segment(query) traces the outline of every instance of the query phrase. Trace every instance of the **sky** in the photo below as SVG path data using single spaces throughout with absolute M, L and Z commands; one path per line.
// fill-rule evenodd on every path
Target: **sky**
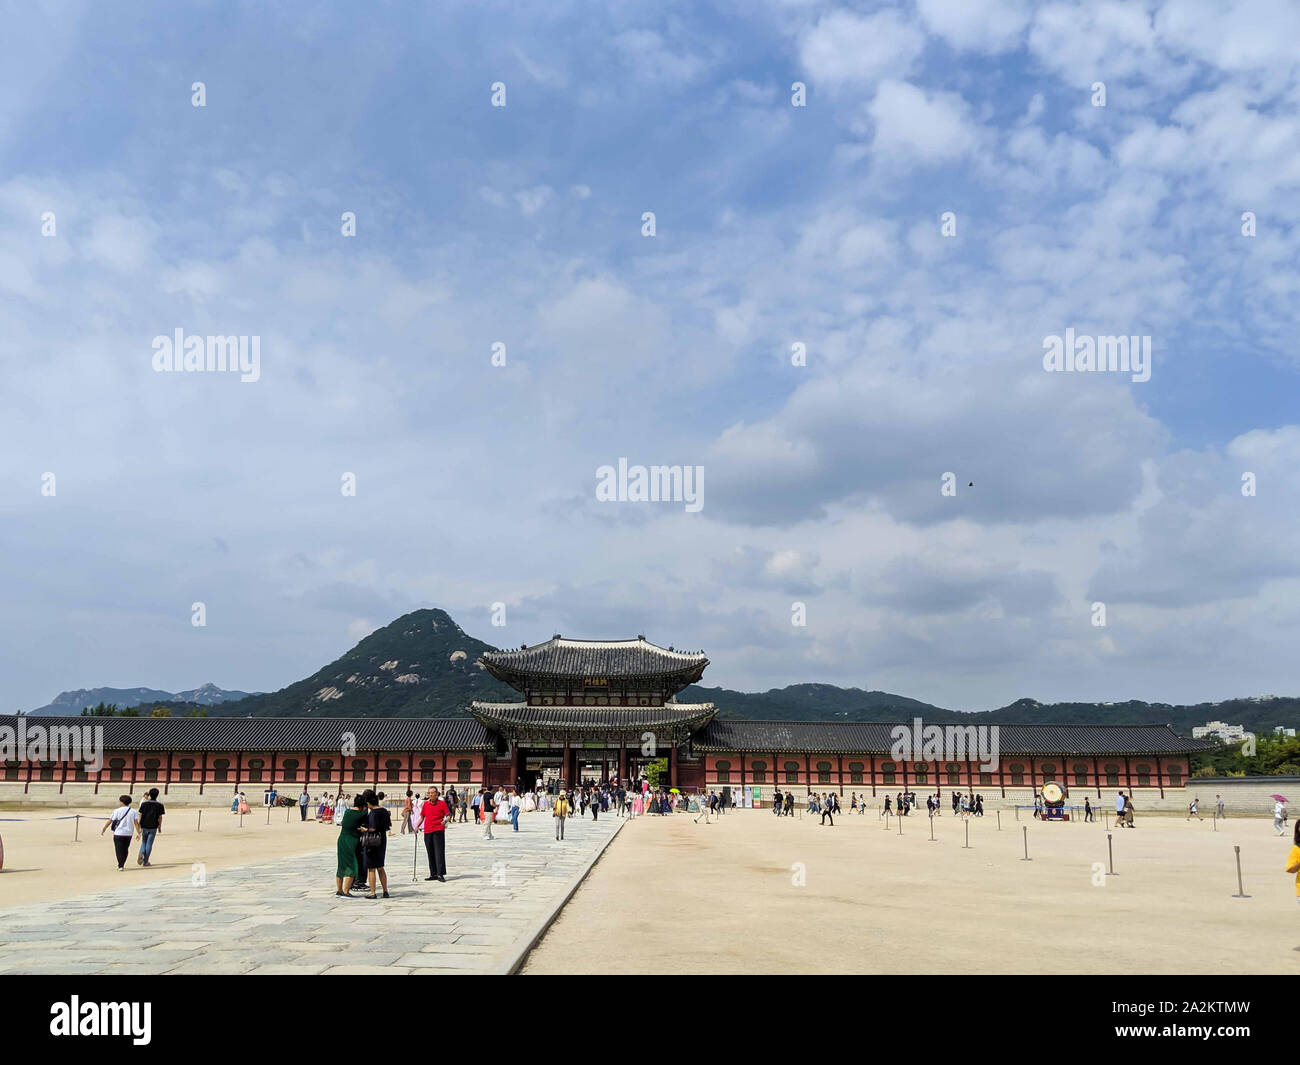
M 636 636 L 710 655 L 705 682 L 749 691 L 813 681 L 885 690 L 959 709 L 987 709 L 1019 699 L 1195 701 L 1294 693 L 1300 605 L 1296 303 L 1300 288 L 1300 10 L 1289 2 L 762 2 L 545 3 L 29 4 L 10 10 L 0 50 L 0 693 L 5 710 L 39 707 L 61 690 L 96 686 L 273 690 L 305 677 L 405 611 L 436 605 L 490 644 Z M 1073 335 L 1150 337 L 1150 375 L 1046 370 L 1045 340 Z M 599 467 L 702 467 L 702 506 L 599 497 Z M 158 371 L 155 338 L 257 337 L 258 373 Z

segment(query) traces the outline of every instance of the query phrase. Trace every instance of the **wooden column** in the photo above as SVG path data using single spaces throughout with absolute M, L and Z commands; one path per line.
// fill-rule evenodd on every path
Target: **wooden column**
M 24 794 L 28 793 L 30 788 L 30 784 L 32 780 L 33 770 L 35 762 L 31 757 L 26 758 L 27 771 L 24 789 Z
M 837 764 L 839 793 L 842 797 L 844 780 L 843 772 L 844 768 L 843 763 L 843 756 L 841 752 L 840 754 L 837 754 Z
M 242 777 L 242 750 L 237 752 L 236 780 L 235 781 L 234 790 L 237 794 L 240 790 Z
M 200 784 L 199 795 L 202 796 L 206 785 L 207 763 L 208 752 L 205 749 L 202 753 Z
M 809 752 L 805 752 L 805 779 L 804 784 L 806 792 L 811 790 L 812 786 L 811 761 Z
M 1156 757 L 1157 779 L 1161 798 L 1164 798 L 1164 788 L 1163 779 L 1164 775 L 1161 757 L 1157 753 Z
M 1133 786 L 1132 781 L 1131 766 L 1129 757 L 1125 754 L 1124 759 L 1125 777 L 1127 784 L 1127 792 L 1131 795 Z
M 69 762 L 65 760 L 62 763 L 62 771 L 60 783 L 59 794 L 63 794 L 66 783 Z
M 169 750 L 167 758 L 166 778 L 164 784 L 164 795 L 168 794 L 173 770 L 173 752 Z
M 139 751 L 133 752 L 131 774 L 130 789 L 133 799 L 135 792 L 138 768 L 139 756 Z
M 869 762 L 872 796 L 877 797 L 876 767 L 875 754 L 871 753 L 869 757 Z
M 1099 769 L 1099 760 L 1095 755 L 1092 759 L 1094 774 L 1094 781 L 1096 786 L 1097 796 L 1100 800 L 1102 796 L 1101 777 Z

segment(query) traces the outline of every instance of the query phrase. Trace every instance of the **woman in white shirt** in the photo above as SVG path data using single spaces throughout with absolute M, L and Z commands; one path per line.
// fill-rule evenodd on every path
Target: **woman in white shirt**
M 118 798 L 121 806 L 110 815 L 101 830 L 101 835 L 112 826 L 113 837 L 119 872 L 124 869 L 128 856 L 132 836 L 136 833 L 138 812 L 131 806 L 132 800 L 131 795 L 123 795 Z

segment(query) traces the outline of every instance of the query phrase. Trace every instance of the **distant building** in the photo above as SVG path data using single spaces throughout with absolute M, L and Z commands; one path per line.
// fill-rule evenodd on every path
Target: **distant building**
M 1209 721 L 1206 725 L 1193 727 L 1192 732 L 1193 738 L 1199 739 L 1206 738 L 1217 738 L 1227 743 L 1243 741 L 1248 735 L 1243 725 L 1230 724 L 1220 721 Z
M 1281 726 L 1277 726 L 1272 730 L 1275 735 L 1286 737 L 1296 737 L 1296 730 L 1293 728 L 1288 728 Z

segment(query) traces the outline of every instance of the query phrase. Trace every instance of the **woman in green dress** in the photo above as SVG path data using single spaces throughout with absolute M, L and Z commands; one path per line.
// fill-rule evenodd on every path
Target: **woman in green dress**
M 344 812 L 337 847 L 336 896 L 351 898 L 352 885 L 358 874 L 357 857 L 357 848 L 359 844 L 359 827 L 366 822 L 365 802 L 362 796 L 358 795 L 352 808 Z

